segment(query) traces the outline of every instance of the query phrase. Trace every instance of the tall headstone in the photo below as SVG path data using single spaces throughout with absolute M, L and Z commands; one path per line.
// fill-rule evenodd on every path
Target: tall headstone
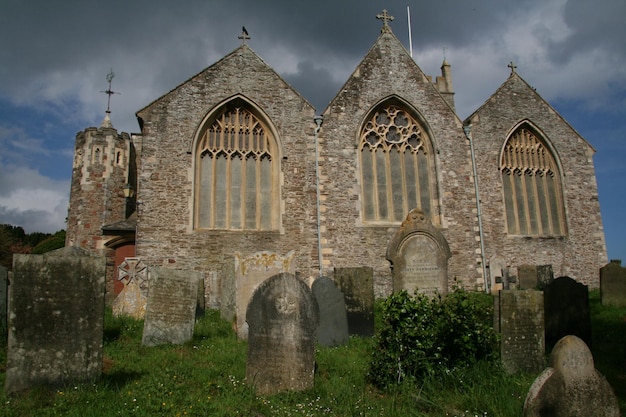
M 123 288 L 114 301 L 112 307 L 113 316 L 129 316 L 138 319 L 143 319 L 145 316 L 148 291 L 148 271 L 146 265 L 138 258 L 127 258 L 118 266 L 118 280 L 123 284 Z
M 142 341 L 142 345 L 151 346 L 166 344 L 182 344 L 190 340 L 193 335 L 199 286 L 198 282 L 203 279 L 203 274 L 195 271 L 187 271 L 157 267 L 147 270 L 150 284 L 148 294 Z
M 344 295 L 337 287 L 333 280 L 327 277 L 319 277 L 313 283 L 311 288 L 317 302 L 319 308 L 320 320 L 317 333 L 317 339 L 318 343 L 324 346 L 336 346 L 346 344 L 349 340 L 347 314 L 346 305 Z
M 9 394 L 41 385 L 53 386 L 94 380 L 101 374 L 106 261 L 104 257 L 95 256 L 78 247 L 67 247 L 41 255 L 14 255 L 12 279 L 9 298 L 9 327 L 5 391 Z
M 349 334 L 365 337 L 374 335 L 374 306 L 373 271 L 372 267 L 356 267 L 354 268 L 335 268 L 334 273 L 334 280 L 345 297 Z
M 451 253 L 445 237 L 432 223 L 428 217 L 420 209 L 413 209 L 409 213 L 399 229 L 395 234 L 388 245 L 386 258 L 391 262 L 392 269 L 393 287 L 394 292 L 405 290 L 411 294 L 418 292 L 433 295 L 438 293 L 443 295 L 447 294 L 448 286 L 447 267 Z
M 600 283 L 601 299 L 602 305 L 612 305 L 618 307 L 626 307 L 626 268 L 621 266 L 621 260 L 611 260 L 611 262 L 600 269 Z
M 285 257 L 269 251 L 261 251 L 245 257 L 236 252 L 234 257 L 235 263 L 235 309 L 237 333 L 240 338 L 246 339 L 248 332 L 248 326 L 246 322 L 246 310 L 252 295 L 259 285 L 272 276 L 282 273 L 286 273 L 295 274 L 295 251 L 291 251 Z
M 587 345 L 591 346 L 591 323 L 589 305 L 588 287 L 568 277 L 559 277 L 544 288 L 544 297 L 546 344 L 548 347 L 552 346 L 563 337 L 567 335 L 575 335 L 582 339 Z
M 247 380 L 255 386 L 258 394 L 269 395 L 288 390 L 299 391 L 312 388 L 314 383 L 316 329 L 319 321 L 319 314 L 317 304 L 313 295 L 306 283 L 291 274 L 282 273 L 268 279 L 258 287 L 254 293 L 247 309 L 246 318 L 249 326 L 247 364 L 246 374 Z
M 4 267 L 0 265 L 0 343 L 5 343 L 8 329 L 7 324 L 8 293 L 8 270 Z
M 606 379 L 595 369 L 593 357 L 589 349 L 581 339 L 569 334 L 557 342 L 550 356 L 550 365 L 534 381 L 527 395 L 524 405 L 524 417 L 569 417 L 574 416 L 597 417 L 620 417 L 620 412 L 617 399 Z
M 544 331 L 544 319 L 543 292 L 534 290 L 501 290 L 500 295 L 500 309 L 501 357 L 504 368 L 511 373 L 523 372 L 530 373 L 539 373 L 544 367 L 545 346 Z

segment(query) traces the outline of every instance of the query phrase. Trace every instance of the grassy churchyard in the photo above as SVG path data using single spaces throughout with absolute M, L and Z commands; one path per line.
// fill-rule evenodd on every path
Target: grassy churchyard
M 103 377 L 93 383 L 52 389 L 40 387 L 10 398 L 0 392 L 0 416 L 77 416 L 244 416 L 248 417 L 293 416 L 469 416 L 509 417 L 521 415 L 525 396 L 536 375 L 507 375 L 495 360 L 479 361 L 465 368 L 429 373 L 418 379 L 409 379 L 383 390 L 374 387 L 367 377 L 372 351 L 376 345 L 374 339 L 351 338 L 347 346 L 333 348 L 317 347 L 316 352 L 317 366 L 314 389 L 306 392 L 291 392 L 265 397 L 257 396 L 245 379 L 247 343 L 237 339 L 229 324 L 220 319 L 216 312 L 209 312 L 206 317 L 196 322 L 194 340 L 181 346 L 142 347 L 140 340 L 144 322 L 105 316 Z M 590 303 L 593 335 L 592 350 L 597 368 L 607 377 L 619 399 L 622 413 L 626 412 L 626 309 L 601 307 L 598 292 L 592 292 Z M 4 383 L 7 346 L 3 344 L 0 354 L 0 380 Z

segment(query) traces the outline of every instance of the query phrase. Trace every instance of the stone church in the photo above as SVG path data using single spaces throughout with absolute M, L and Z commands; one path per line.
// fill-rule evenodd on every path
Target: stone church
M 232 269 L 233 257 L 247 257 L 259 252 L 291 257 L 292 269 L 305 280 L 330 275 L 339 268 L 370 268 L 375 296 L 383 297 L 398 289 L 445 292 L 456 286 L 483 291 L 496 291 L 505 270 L 514 276 L 521 265 L 552 265 L 555 276 L 566 275 L 593 287 L 598 286 L 598 270 L 608 263 L 593 162 L 594 148 L 511 67 L 511 74 L 486 102 L 464 121 L 455 112 L 451 67 L 445 60 L 435 81 L 423 72 L 391 30 L 386 10 L 381 16 L 381 34 L 321 115 L 250 48 L 243 33 L 241 46 L 137 112 L 140 134 L 119 133 L 107 116 L 100 127 L 89 127 L 76 136 L 66 245 L 77 245 L 108 256 L 107 287 L 109 301 L 121 290 L 118 267 L 126 258 L 138 258 L 146 265 L 202 272 L 213 287 L 220 287 Z

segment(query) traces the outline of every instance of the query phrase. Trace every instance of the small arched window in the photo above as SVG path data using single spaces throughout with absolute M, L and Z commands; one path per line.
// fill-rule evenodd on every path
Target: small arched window
M 275 139 L 268 128 L 243 100 L 238 99 L 224 105 L 207 121 L 197 142 L 196 151 L 196 187 L 195 220 L 196 228 L 235 230 L 257 230 L 261 231 L 278 229 L 278 185 L 277 148 Z
M 543 236 L 563 236 L 566 232 L 560 173 L 555 158 L 550 150 L 546 145 L 529 125 L 523 124 L 510 135 L 504 147 L 500 166 L 502 178 L 507 226 L 508 233 L 514 235 Z
M 386 102 L 373 111 L 361 130 L 359 147 L 360 169 L 362 193 L 362 218 L 365 223 L 384 222 L 400 222 L 404 220 L 408 212 L 415 208 L 421 209 L 434 223 L 438 223 L 438 218 L 435 214 L 435 188 L 434 161 L 431 142 L 422 126 L 412 114 L 400 104 Z

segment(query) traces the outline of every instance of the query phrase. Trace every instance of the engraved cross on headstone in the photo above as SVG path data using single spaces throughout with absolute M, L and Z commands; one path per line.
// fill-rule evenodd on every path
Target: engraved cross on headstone
M 251 39 L 245 27 L 246 26 L 242 26 L 242 34 L 237 38 L 242 40 L 242 45 L 245 45 L 247 40 Z
M 391 33 L 391 29 L 388 23 L 389 21 L 393 21 L 394 17 L 388 14 L 387 10 L 385 8 L 382 13 L 377 15 L 376 18 L 383 21 L 383 26 L 381 29 L 381 33 Z

